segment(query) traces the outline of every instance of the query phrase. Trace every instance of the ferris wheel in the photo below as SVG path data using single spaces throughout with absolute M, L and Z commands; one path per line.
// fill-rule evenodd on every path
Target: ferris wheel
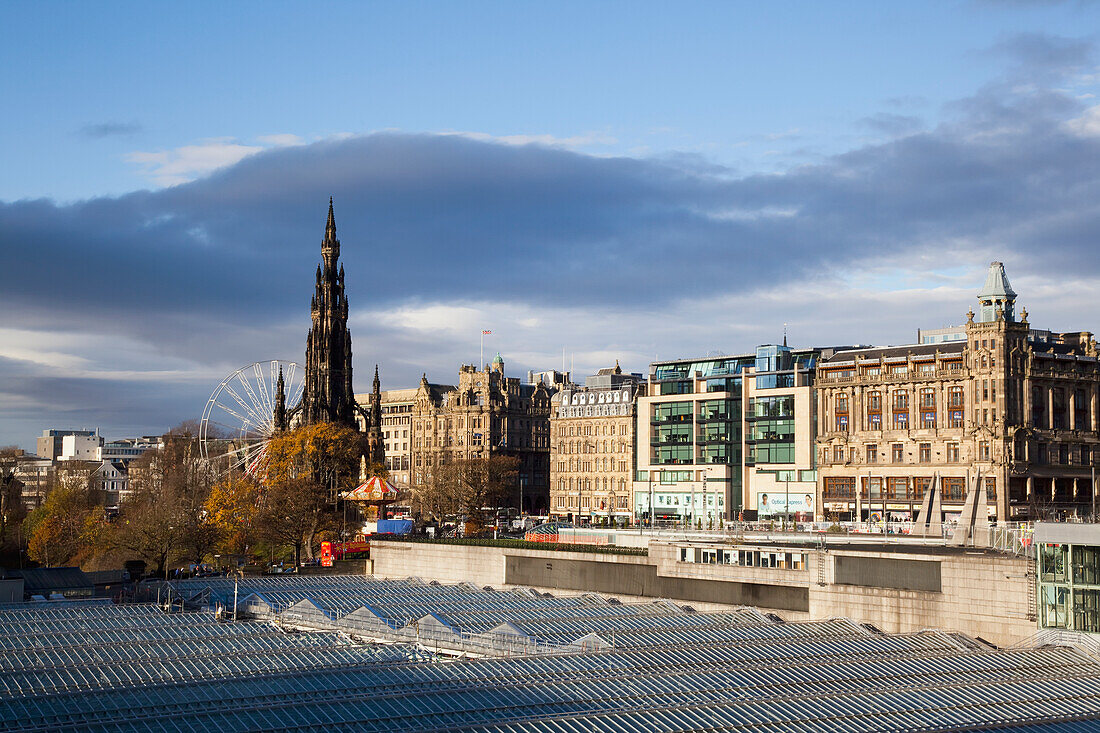
M 279 360 L 257 362 L 238 369 L 223 379 L 211 395 L 204 409 L 199 428 L 199 439 L 203 457 L 222 470 L 241 469 L 255 475 L 263 466 L 267 445 L 275 433 L 274 412 L 276 401 L 278 376 L 281 370 L 283 377 L 286 408 L 288 412 L 300 403 L 304 387 L 304 369 L 297 363 Z

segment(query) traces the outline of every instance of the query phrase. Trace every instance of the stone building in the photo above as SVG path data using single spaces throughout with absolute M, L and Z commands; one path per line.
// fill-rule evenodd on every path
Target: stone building
M 418 388 L 380 390 L 380 431 L 385 453 L 384 464 L 388 470 L 390 482 L 403 491 L 407 491 L 411 485 L 412 447 L 414 438 L 412 419 Z M 427 389 L 439 401 L 444 393 L 455 390 L 455 386 L 430 384 Z M 374 409 L 374 394 L 356 395 L 357 400 L 369 413 Z M 360 430 L 367 431 L 366 419 L 360 416 Z
M 1100 453 L 1097 416 L 1100 375 L 1095 343 L 1090 332 L 1060 333 L 1031 329 L 1025 310 L 1016 318 L 1015 296 L 1000 262 L 993 262 L 979 295 L 979 313 L 969 312 L 966 325 L 918 337 L 919 344 L 838 352 L 820 362 L 817 383 L 820 504 L 826 515 L 860 520 L 884 515 L 901 519 L 913 517 L 925 492 L 937 478 L 944 510 L 960 511 L 972 483 L 980 480 L 989 515 L 1005 521 L 1072 512 L 1088 512 L 1092 497 L 1091 470 Z
M 551 393 L 544 384 L 524 384 L 517 378 L 504 376 L 504 359 L 498 354 L 490 365 L 480 371 L 472 365 L 463 365 L 459 371 L 458 384 L 452 388 L 429 384 L 425 375 L 417 389 L 411 417 L 411 482 L 413 489 L 427 481 L 432 467 L 448 460 L 460 458 L 486 458 L 492 455 L 509 455 L 520 459 L 516 500 L 522 495 L 524 508 L 529 511 L 544 510 L 548 503 L 550 434 L 549 425 Z
M 583 523 L 629 524 L 633 513 L 632 488 L 634 469 L 635 423 L 635 401 L 644 382 L 641 374 L 624 374 L 617 362 L 615 367 L 600 370 L 597 374 L 586 378 L 584 387 L 566 386 L 551 398 L 550 434 L 550 513 L 552 517 Z

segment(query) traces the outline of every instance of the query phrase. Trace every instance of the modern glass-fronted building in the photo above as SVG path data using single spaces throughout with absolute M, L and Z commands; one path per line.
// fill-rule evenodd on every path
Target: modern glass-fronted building
M 1100 634 L 1100 524 L 1058 523 L 1039 522 L 1035 530 L 1035 543 L 1037 556 L 1038 620 L 1040 628 L 1063 629 Z
M 812 375 L 817 351 L 765 344 L 751 354 L 651 363 L 647 395 L 640 398 L 637 412 L 636 473 L 634 484 L 634 510 L 637 520 L 682 521 L 707 527 L 728 519 L 755 518 L 760 512 L 760 493 L 766 496 L 764 516 L 787 512 L 786 497 L 815 497 L 812 403 Z M 798 513 L 802 504 L 791 501 L 789 512 Z

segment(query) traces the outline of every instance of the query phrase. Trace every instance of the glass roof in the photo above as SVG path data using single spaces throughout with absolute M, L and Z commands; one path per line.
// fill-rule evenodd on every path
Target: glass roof
M 155 606 L 71 602 L 0 607 L 0 731 L 300 730 L 351 731 L 608 731 L 852 731 L 1031 730 L 1058 733 L 1100 729 L 1100 661 L 1073 647 L 995 649 L 961 635 L 934 631 L 893 635 L 874 633 L 847 619 L 794 623 L 775 622 L 751 609 L 695 614 L 667 602 L 612 605 L 593 595 L 552 598 L 533 593 L 338 576 L 247 580 L 237 591 L 267 616 L 262 620 L 228 622 L 207 611 L 166 614 Z M 451 635 L 462 642 L 486 634 L 506 621 L 509 634 L 541 643 L 519 654 L 498 646 L 493 657 L 456 659 L 433 654 L 410 630 Z M 231 580 L 177 584 L 180 597 L 232 598 Z M 371 634 L 387 643 L 362 643 Z M 580 648 L 581 638 L 603 642 Z M 396 628 L 376 620 L 401 619 Z

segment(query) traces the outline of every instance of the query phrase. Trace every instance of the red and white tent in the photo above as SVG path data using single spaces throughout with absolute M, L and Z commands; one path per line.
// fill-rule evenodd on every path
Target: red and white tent
M 399 495 L 399 490 L 385 479 L 374 476 L 353 490 L 345 494 L 344 498 L 348 500 L 376 503 L 383 503 L 395 501 Z

